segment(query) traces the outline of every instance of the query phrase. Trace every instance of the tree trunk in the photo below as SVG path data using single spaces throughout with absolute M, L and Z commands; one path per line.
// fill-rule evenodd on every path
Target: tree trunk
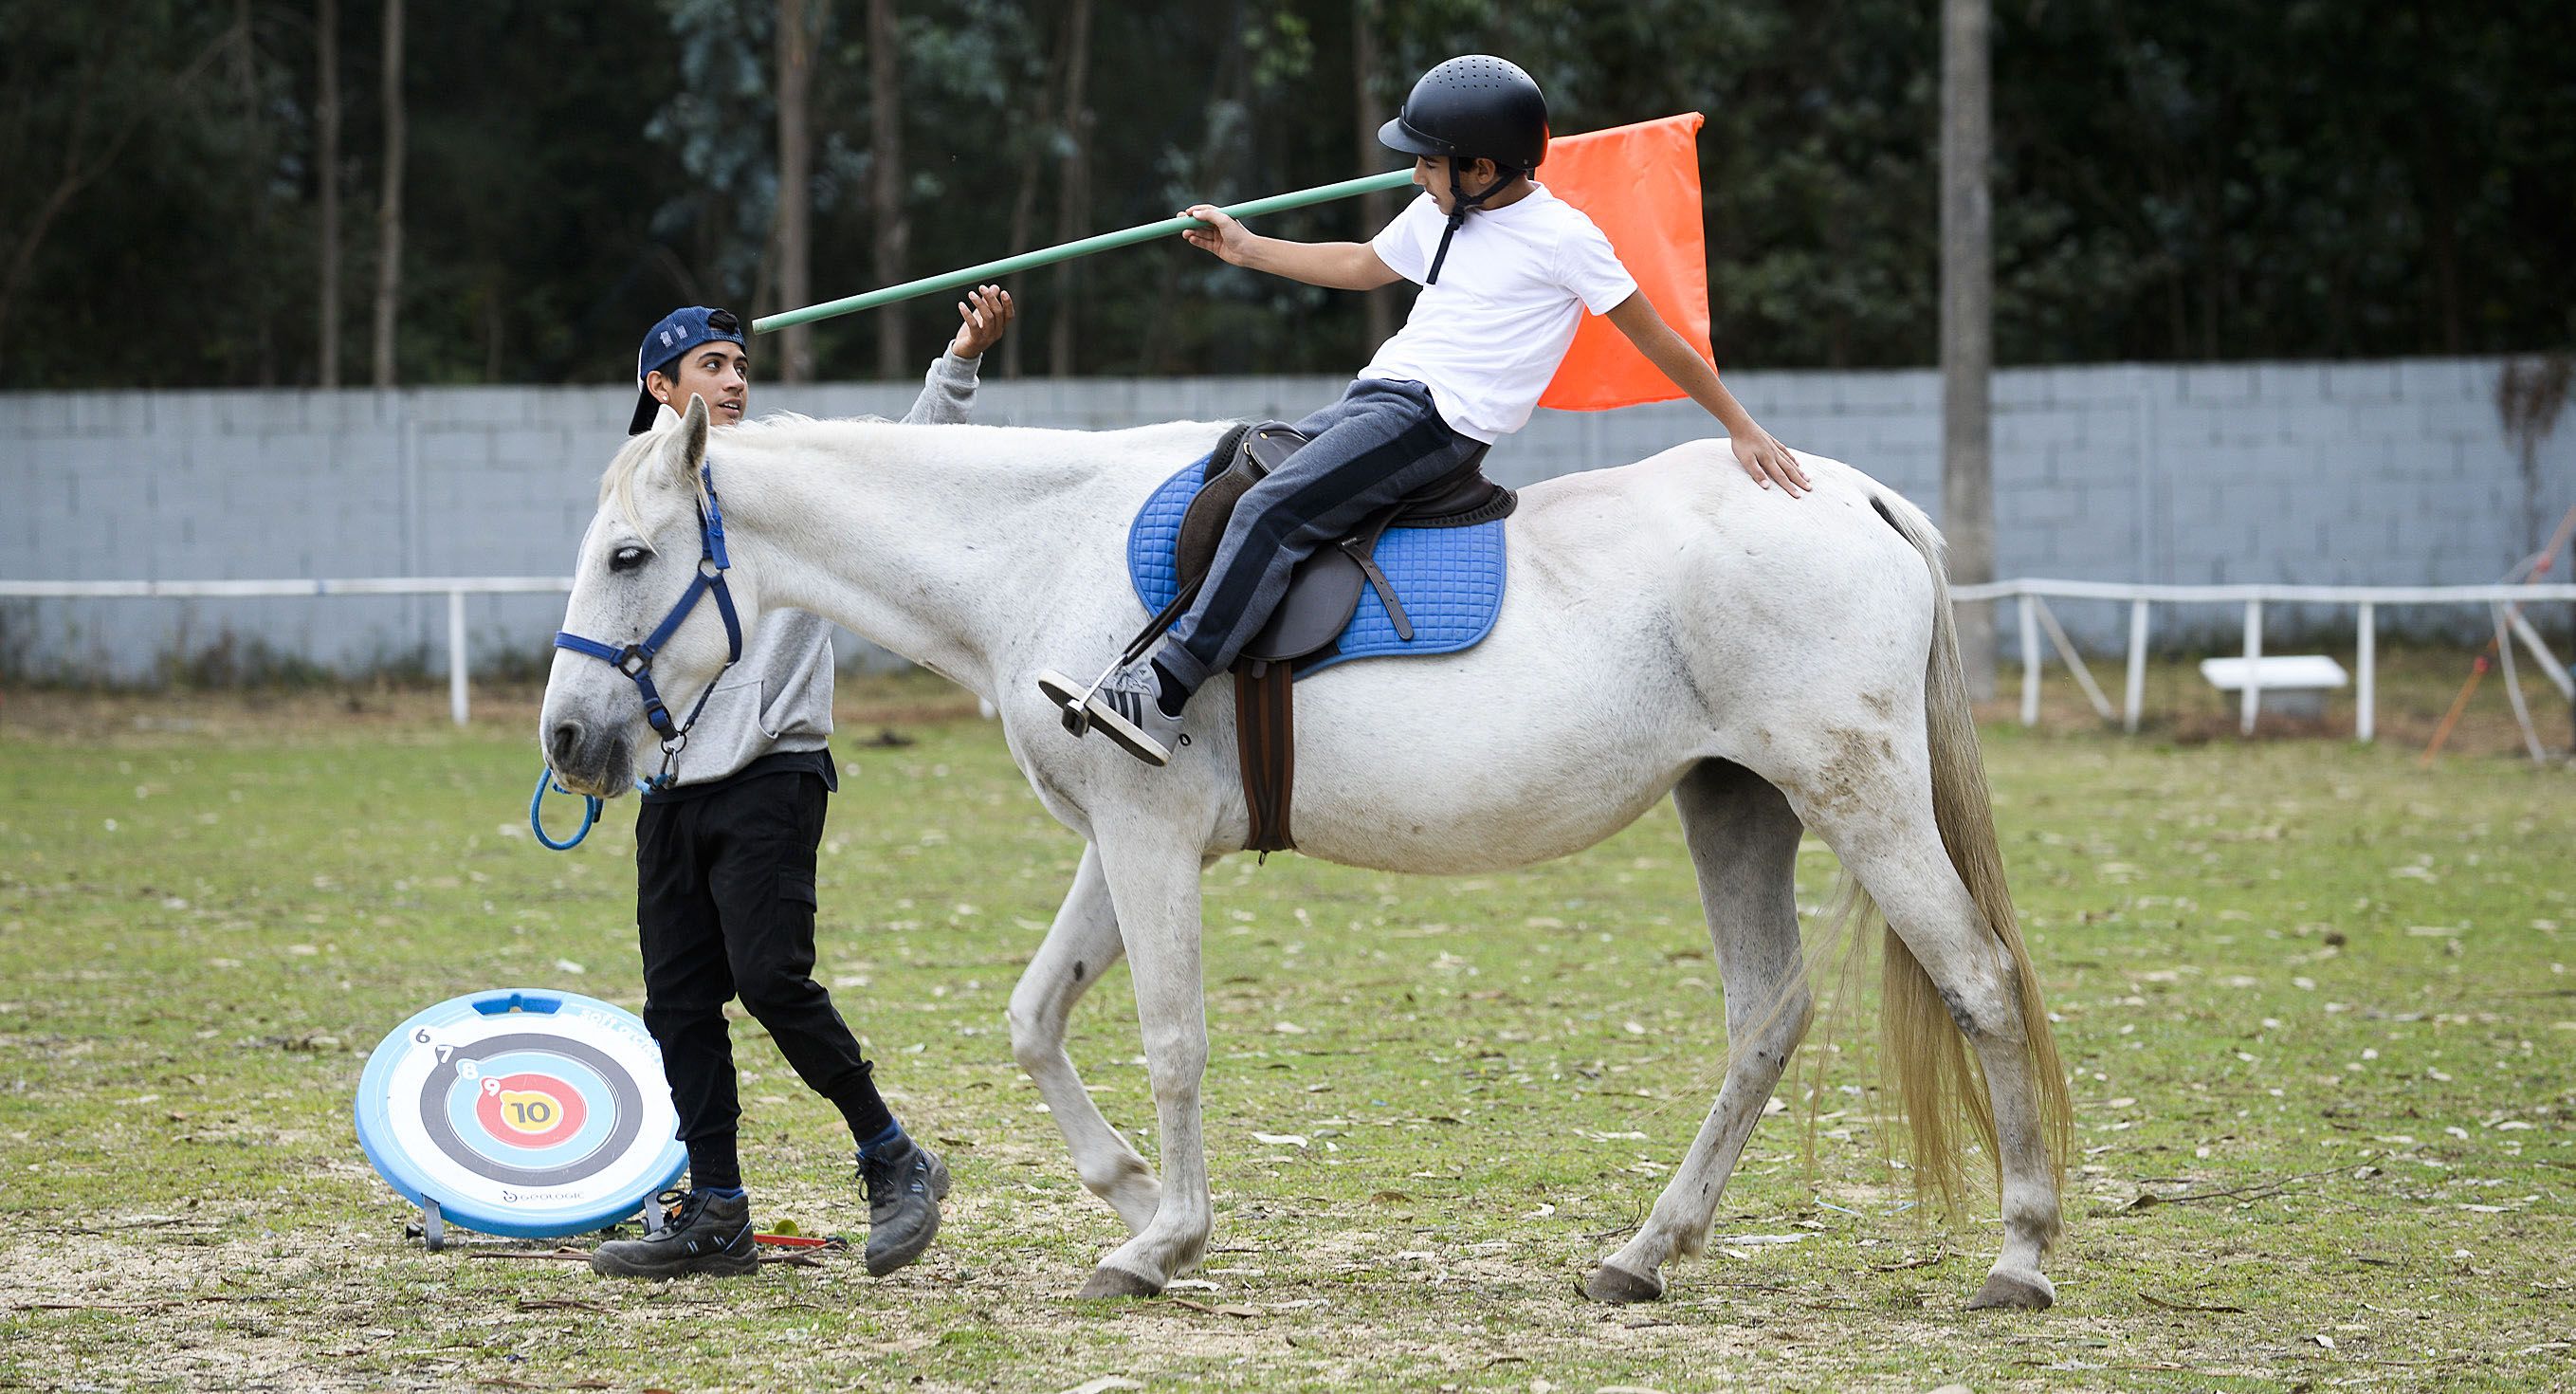
M 1013 254 L 1031 250 L 1037 199 L 1043 166 L 1042 159 L 1049 142 L 1041 137 L 1058 109 L 1067 53 L 1061 36 L 1050 46 L 1045 75 L 1024 129 L 1025 141 L 1008 234 L 1008 251 Z M 1002 346 L 1002 374 L 1010 379 L 1021 376 L 1025 332 L 1007 335 Z
M 894 0 L 869 0 L 868 39 L 871 92 L 871 187 L 872 221 L 876 234 L 872 269 L 878 286 L 900 283 L 907 264 L 910 225 L 905 201 L 906 186 L 901 136 L 902 100 L 898 59 L 899 36 Z M 877 310 L 878 376 L 889 379 L 909 376 L 904 305 L 900 302 Z
M 1199 145 L 1189 166 L 1196 198 L 1222 204 L 1229 198 L 1229 179 L 1243 177 L 1250 145 L 1251 76 L 1246 51 L 1243 0 L 1223 0 L 1216 17 L 1220 35 L 1218 53 L 1211 67 Z M 1169 374 L 1184 371 L 1175 309 L 1184 275 L 1196 268 L 1195 259 L 1204 255 L 1192 249 L 1166 247 L 1151 312 L 1145 321 L 1144 340 L 1136 360 L 1142 372 Z
M 1352 172 L 1355 176 L 1371 171 L 1394 157 L 1377 141 L 1377 131 L 1387 118 L 1384 96 L 1384 59 L 1377 32 L 1382 22 L 1381 0 L 1352 0 L 1355 162 Z M 1368 351 L 1372 351 L 1395 333 L 1395 291 L 1390 287 L 1362 293 Z M 1363 239 L 1375 235 L 1390 219 L 1388 193 L 1381 191 L 1362 195 L 1358 205 Z
M 1071 0 L 1066 32 L 1066 77 L 1064 90 L 1063 127 L 1067 142 L 1060 165 L 1055 240 L 1060 243 L 1076 239 L 1089 217 L 1089 158 L 1094 117 L 1086 105 L 1093 0 Z M 1055 269 L 1050 339 L 1050 373 L 1058 377 L 1071 376 L 1077 325 L 1077 260 L 1058 263 Z
M 380 389 L 396 385 L 396 333 L 401 280 L 402 206 L 406 145 L 403 85 L 404 0 L 386 0 L 384 11 L 382 101 L 384 112 L 384 153 L 382 187 L 377 219 L 379 244 L 374 304 L 373 383 Z
M 812 136 L 809 103 L 815 46 L 828 0 L 817 0 L 810 13 L 807 0 L 777 0 L 775 47 L 779 160 L 777 227 L 778 291 L 781 308 L 801 308 L 810 302 Z M 810 382 L 814 369 L 813 331 L 808 325 L 786 329 L 778 377 L 785 383 Z
M 483 323 L 486 353 L 483 382 L 498 383 L 502 380 L 505 358 L 506 317 L 504 307 L 507 303 L 505 287 L 497 280 L 485 286 L 483 296 Z
M 272 163 L 258 80 L 258 54 L 253 25 L 251 0 L 235 0 L 235 78 L 247 135 L 246 162 L 247 186 L 255 191 L 252 214 L 254 240 L 264 258 L 270 251 L 271 203 L 269 192 Z M 264 295 L 255 297 L 254 349 L 256 381 L 263 388 L 277 385 L 273 298 Z
M 1943 517 L 1952 581 L 1966 585 L 1994 579 L 1994 513 L 1991 463 L 1992 271 L 1989 169 L 1991 144 L 1988 0 L 1943 0 L 1941 264 L 1940 355 L 1943 380 Z M 1972 698 L 1991 699 L 1996 686 L 1995 611 L 1989 602 L 1959 606 L 1957 627 L 1965 674 Z
M 318 0 L 317 33 L 318 95 L 316 104 L 319 247 L 317 382 L 322 389 L 339 387 L 341 303 L 339 178 L 341 157 L 337 0 Z

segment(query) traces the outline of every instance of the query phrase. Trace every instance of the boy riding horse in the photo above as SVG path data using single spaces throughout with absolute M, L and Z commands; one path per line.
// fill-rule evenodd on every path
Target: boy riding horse
M 1501 58 L 1473 54 L 1447 60 L 1425 74 L 1378 136 L 1387 147 L 1417 157 L 1412 181 L 1425 191 L 1370 242 L 1311 244 L 1257 236 L 1210 204 L 1183 210 L 1211 227 L 1182 233 L 1189 242 L 1231 263 L 1329 288 L 1369 290 L 1406 278 L 1424 286 L 1403 329 L 1380 348 L 1339 401 L 1296 423 L 1311 442 L 1251 487 L 1236 504 L 1199 595 L 1149 656 L 1119 667 L 1093 689 L 1050 669 L 1038 681 L 1051 702 L 1087 716 L 1124 749 L 1152 766 L 1164 766 L 1178 744 L 1187 699 L 1262 630 L 1299 561 L 1373 512 L 1458 469 L 1479 451 L 1524 425 L 1568 349 L 1583 311 L 1604 315 L 1664 374 L 1727 427 L 1737 461 L 1758 481 L 1796 497 L 1808 484 L 1792 453 L 1754 422 L 1706 362 L 1660 317 L 1593 222 L 1533 180 L 1549 141 L 1545 96 L 1525 71 Z

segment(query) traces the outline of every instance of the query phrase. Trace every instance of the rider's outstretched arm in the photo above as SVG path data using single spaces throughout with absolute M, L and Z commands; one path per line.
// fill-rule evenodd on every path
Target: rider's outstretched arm
M 1734 455 L 1745 470 L 1766 489 L 1776 483 L 1793 498 L 1812 487 L 1794 455 L 1756 422 L 1721 381 L 1714 368 L 1664 320 L 1641 290 L 1612 309 L 1606 317 L 1649 361 L 1728 429 Z
M 1213 225 L 1209 230 L 1187 229 L 1181 235 L 1193 245 L 1236 265 L 1334 289 L 1365 290 L 1387 285 L 1399 279 L 1368 244 L 1351 242 L 1307 243 L 1257 236 L 1215 206 L 1202 204 L 1183 210 L 1181 214 Z

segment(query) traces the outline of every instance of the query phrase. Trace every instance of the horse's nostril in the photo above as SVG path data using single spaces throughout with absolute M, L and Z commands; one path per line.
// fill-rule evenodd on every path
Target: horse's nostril
M 566 721 L 557 724 L 551 734 L 549 749 L 557 768 L 569 765 L 578 748 L 583 728 L 576 722 Z

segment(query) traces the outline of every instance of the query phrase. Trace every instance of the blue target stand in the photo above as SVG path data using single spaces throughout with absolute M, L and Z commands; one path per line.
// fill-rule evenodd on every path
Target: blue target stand
M 653 1197 L 676 1181 L 687 1165 L 657 1047 L 639 1018 L 615 1005 L 577 994 L 518 988 L 453 998 L 412 1016 L 384 1038 L 363 1070 L 355 1107 L 356 1134 L 369 1160 L 393 1189 L 422 1209 L 424 1242 L 431 1252 L 444 1248 L 446 1224 L 492 1235 L 525 1238 L 570 1236 L 639 1215 L 649 1233 L 662 1224 Z

